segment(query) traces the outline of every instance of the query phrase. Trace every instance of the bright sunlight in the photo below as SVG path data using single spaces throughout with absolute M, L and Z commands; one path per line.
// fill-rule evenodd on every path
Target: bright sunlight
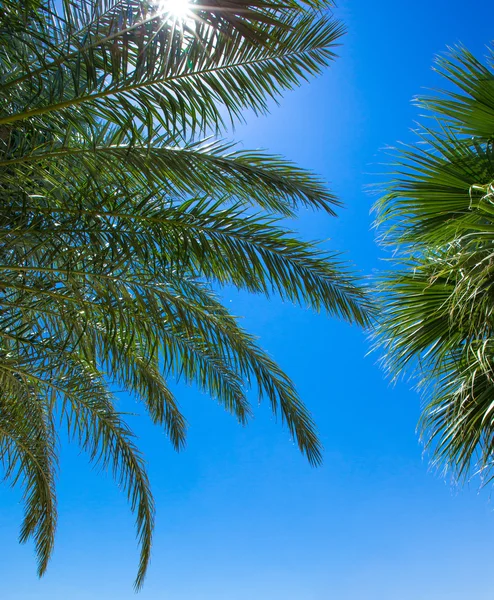
M 191 6 L 188 0 L 162 0 L 159 5 L 161 10 L 168 13 L 177 20 L 183 21 L 187 19 L 190 14 L 190 10 Z

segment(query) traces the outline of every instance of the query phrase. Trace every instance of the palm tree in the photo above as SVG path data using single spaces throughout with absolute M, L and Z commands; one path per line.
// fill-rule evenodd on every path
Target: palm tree
M 408 371 L 417 375 L 426 400 L 421 421 L 422 434 L 432 452 L 434 462 L 458 480 L 476 472 L 486 482 L 492 480 L 494 452 L 494 96 L 494 54 L 491 50 L 485 66 L 464 48 L 456 48 L 448 56 L 438 59 L 438 72 L 449 81 L 447 90 L 431 98 L 422 99 L 420 103 L 434 119 L 435 126 L 421 129 L 419 143 L 402 151 L 398 157 L 396 175 L 378 206 L 378 222 L 384 228 L 383 241 L 397 251 L 396 267 L 382 278 L 383 315 L 378 330 L 378 339 L 384 349 L 387 367 L 395 374 Z
M 62 428 L 88 452 L 90 459 L 109 469 L 126 493 L 136 517 L 141 553 L 136 586 L 141 587 L 150 556 L 154 507 L 146 471 L 131 430 L 117 409 L 112 386 L 119 385 L 143 402 L 153 422 L 163 427 L 177 450 L 185 444 L 186 423 L 166 380 L 172 377 L 193 382 L 225 406 L 243 424 L 252 411 L 246 390 L 251 385 L 288 427 L 311 464 L 319 464 L 321 453 L 314 423 L 289 379 L 223 305 L 218 293 L 224 285 L 281 298 L 364 325 L 368 322 L 369 301 L 342 260 L 289 233 L 281 221 L 302 205 L 333 214 L 337 201 L 320 179 L 277 156 L 239 150 L 218 138 L 227 124 L 240 118 L 244 108 L 266 113 L 268 101 L 320 71 L 334 57 L 333 50 L 344 30 L 328 11 L 329 0 L 209 0 L 207 5 L 138 0 L 1 0 L 0 7 L 0 222 L 0 453 L 8 480 L 24 485 L 25 513 L 20 540 L 35 539 L 40 575 L 45 571 L 55 540 L 58 433 Z

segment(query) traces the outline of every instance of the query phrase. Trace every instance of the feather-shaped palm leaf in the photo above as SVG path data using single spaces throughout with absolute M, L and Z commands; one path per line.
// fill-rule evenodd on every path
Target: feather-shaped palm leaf
M 228 285 L 266 295 L 271 294 L 366 325 L 370 303 L 341 260 L 288 232 L 279 221 L 302 205 L 332 213 L 337 202 L 318 178 L 279 157 L 243 151 L 215 139 L 200 139 L 200 133 L 218 134 L 226 117 L 239 118 L 244 107 L 265 112 L 268 100 L 315 74 L 329 62 L 342 30 L 319 0 L 304 3 L 257 0 L 215 0 L 207 4 L 191 3 L 187 19 L 177 20 L 162 3 L 128 0 L 33 0 L 22 4 L 2 0 L 0 15 L 0 371 L 0 449 L 8 477 L 25 483 L 26 513 L 21 539 L 35 537 L 40 573 L 44 573 L 53 545 L 56 519 L 55 486 L 58 426 L 62 423 L 93 459 L 110 468 L 128 495 L 135 516 L 142 550 L 136 586 L 142 585 L 150 554 L 154 507 L 142 458 L 109 389 L 116 383 L 140 399 L 154 422 L 163 426 L 177 450 L 185 444 L 185 420 L 166 382 L 169 377 L 182 377 L 208 392 L 244 423 L 252 412 L 246 389 L 252 385 L 285 422 L 312 464 L 320 462 L 320 447 L 312 420 L 289 379 L 227 311 L 213 290 Z

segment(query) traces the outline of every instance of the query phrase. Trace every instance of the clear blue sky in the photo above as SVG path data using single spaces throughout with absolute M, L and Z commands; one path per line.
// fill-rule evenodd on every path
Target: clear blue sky
M 415 434 L 420 400 L 403 384 L 391 388 L 376 365 L 363 335 L 354 328 L 285 304 L 231 293 L 225 296 L 234 313 L 245 316 L 245 326 L 260 336 L 263 344 L 291 375 L 318 422 L 325 450 L 323 467 L 314 470 L 300 457 L 287 432 L 275 424 L 266 406 L 261 408 L 248 428 L 242 428 L 215 403 L 191 388 L 181 387 L 179 396 L 190 424 L 188 448 L 181 455 L 174 454 L 162 433 L 143 418 L 133 420 L 147 458 L 158 509 L 153 561 L 140 600 L 490 600 L 494 595 L 494 512 L 487 492 L 478 494 L 474 483 L 470 489 L 456 490 L 428 470 Z M 399 140 L 411 140 L 410 128 L 419 114 L 409 100 L 423 88 L 440 83 L 430 69 L 435 54 L 460 41 L 479 56 L 493 36 L 493 1 L 417 0 L 342 0 L 337 13 L 349 27 L 337 62 L 321 78 L 288 95 L 268 118 L 252 119 L 234 133 L 246 148 L 264 147 L 288 157 L 326 177 L 347 206 L 338 220 L 304 212 L 298 225 L 305 237 L 332 238 L 331 247 L 349 250 L 349 256 L 366 275 L 381 267 L 369 216 L 372 199 L 363 189 L 374 182 L 386 157 L 381 150 Z M 0 599 L 5 600 L 125 600 L 135 598 L 132 585 L 138 563 L 133 521 L 123 496 L 108 476 L 95 473 L 74 446 L 63 451 L 59 489 L 60 519 L 56 550 L 46 577 L 37 580 L 33 547 L 16 544 L 21 515 L 20 493 L 0 486 Z

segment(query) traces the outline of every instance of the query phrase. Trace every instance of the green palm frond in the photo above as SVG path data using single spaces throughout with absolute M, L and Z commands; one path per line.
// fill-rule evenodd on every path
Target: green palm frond
M 51 179 L 53 186 L 61 187 L 64 177 L 72 188 L 75 176 L 81 178 L 77 185 L 85 184 L 88 174 L 103 170 L 113 172 L 125 161 L 125 173 L 115 173 L 112 178 L 118 177 L 119 187 L 148 195 L 152 192 L 184 197 L 206 194 L 219 198 L 229 197 L 250 204 L 255 204 L 270 211 L 292 217 L 297 204 L 323 210 L 332 215 L 339 202 L 327 189 L 323 181 L 311 173 L 303 170 L 282 158 L 257 151 L 239 151 L 230 143 L 212 140 L 179 144 L 167 135 L 158 135 L 146 140 L 146 131 L 141 127 L 138 131 L 141 140 L 138 144 L 127 137 L 122 140 L 122 131 L 106 126 L 83 131 L 74 131 L 73 139 L 50 139 L 45 141 L 44 136 L 23 138 L 21 143 L 6 137 L 4 155 L 0 161 L 0 168 L 9 169 L 5 174 L 5 183 L 13 183 L 29 177 L 31 172 L 43 173 L 44 186 Z M 55 162 L 58 169 L 52 170 Z
M 0 380 L 2 388 L 0 399 L 0 457 L 6 477 L 13 484 L 21 482 L 24 488 L 25 514 L 19 541 L 24 542 L 33 536 L 38 558 L 38 573 L 44 574 L 53 546 L 57 517 L 55 487 L 55 479 L 57 463 L 55 430 L 52 413 L 48 405 L 51 395 L 43 394 L 43 390 L 32 380 L 26 379 L 16 363 L 11 357 L 3 357 L 0 369 Z M 5 365 L 10 362 L 10 369 Z
M 461 132 L 482 140 L 492 140 L 494 128 L 494 48 L 488 48 L 489 53 L 484 64 L 473 56 L 467 49 L 461 47 L 456 49 L 452 49 L 450 57 L 438 57 L 436 69 L 440 74 L 451 82 L 455 87 L 454 91 L 449 90 L 444 93 L 444 97 L 423 98 L 420 103 L 430 110 L 439 114 L 441 118 L 447 120 L 448 125 Z
M 461 478 L 478 471 L 487 482 L 492 476 L 494 449 L 494 383 L 493 358 L 494 310 L 494 74 L 492 70 L 492 52 L 486 67 L 464 49 L 457 49 L 451 57 L 439 59 L 440 71 L 456 87 L 422 102 L 439 124 L 435 129 L 422 129 L 420 144 L 404 149 L 399 155 L 395 177 L 377 206 L 379 223 L 383 228 L 383 242 L 396 251 L 395 269 L 383 275 L 381 283 L 382 312 L 376 338 L 384 351 L 384 362 L 392 374 L 411 372 L 417 377 L 426 399 L 421 421 L 421 430 L 436 462 Z
M 334 55 L 332 49 L 344 31 L 335 19 L 303 10 L 297 5 L 270 12 L 276 14 L 275 23 L 258 25 L 259 34 L 267 39 L 266 43 L 254 42 L 240 31 L 225 32 L 202 22 L 178 29 L 158 11 L 151 9 L 150 16 L 141 27 L 143 2 L 118 4 L 110 12 L 109 28 L 112 35 L 96 32 L 95 39 L 85 30 L 72 33 L 69 19 L 60 20 L 60 26 L 70 41 L 70 49 L 56 39 L 47 44 L 40 57 L 39 34 L 20 39 L 14 49 L 11 43 L 0 50 L 0 63 L 9 75 L 0 84 L 0 96 L 4 110 L 0 112 L 0 126 L 4 127 L 30 118 L 37 128 L 52 127 L 60 121 L 63 129 L 68 121 L 76 126 L 83 122 L 92 123 L 97 116 L 125 130 L 134 128 L 136 120 L 152 129 L 160 122 L 168 132 L 193 133 L 221 127 L 225 110 L 234 120 L 240 118 L 242 110 L 249 108 L 257 112 L 266 112 L 268 98 L 275 98 L 284 90 L 293 88 L 301 80 L 317 73 Z M 15 50 L 20 74 L 12 66 L 11 50 Z M 138 25 L 129 25 L 124 19 L 137 19 Z M 123 15 L 123 7 L 133 7 Z
M 257 151 L 241 151 L 228 142 L 201 136 L 219 131 L 225 122 L 240 118 L 245 108 L 264 113 L 270 100 L 326 67 L 344 30 L 329 12 L 327 1 L 214 0 L 206 5 L 191 3 L 190 18 L 178 22 L 157 3 L 128 0 L 36 0 L 22 2 L 0 1 L 0 260 L 0 453 L 8 478 L 25 486 L 26 517 L 20 538 L 34 537 L 42 574 L 52 552 L 56 521 L 55 484 L 59 431 L 65 431 L 88 452 L 90 459 L 110 471 L 127 495 L 135 517 L 141 554 L 136 586 L 141 587 L 149 562 L 155 507 L 141 453 L 110 389 L 118 385 L 140 400 L 152 421 L 162 427 L 177 451 L 185 445 L 187 422 L 167 382 L 182 379 L 204 390 L 244 424 L 253 412 L 249 389 L 268 402 L 312 464 L 321 462 L 321 448 L 312 418 L 289 379 L 223 305 L 216 291 L 226 285 L 268 296 L 274 293 L 289 301 L 366 326 L 372 310 L 367 295 L 342 258 L 321 249 L 318 243 L 299 240 L 283 223 L 301 207 L 321 209 L 332 216 L 339 203 L 320 178 L 280 157 Z

